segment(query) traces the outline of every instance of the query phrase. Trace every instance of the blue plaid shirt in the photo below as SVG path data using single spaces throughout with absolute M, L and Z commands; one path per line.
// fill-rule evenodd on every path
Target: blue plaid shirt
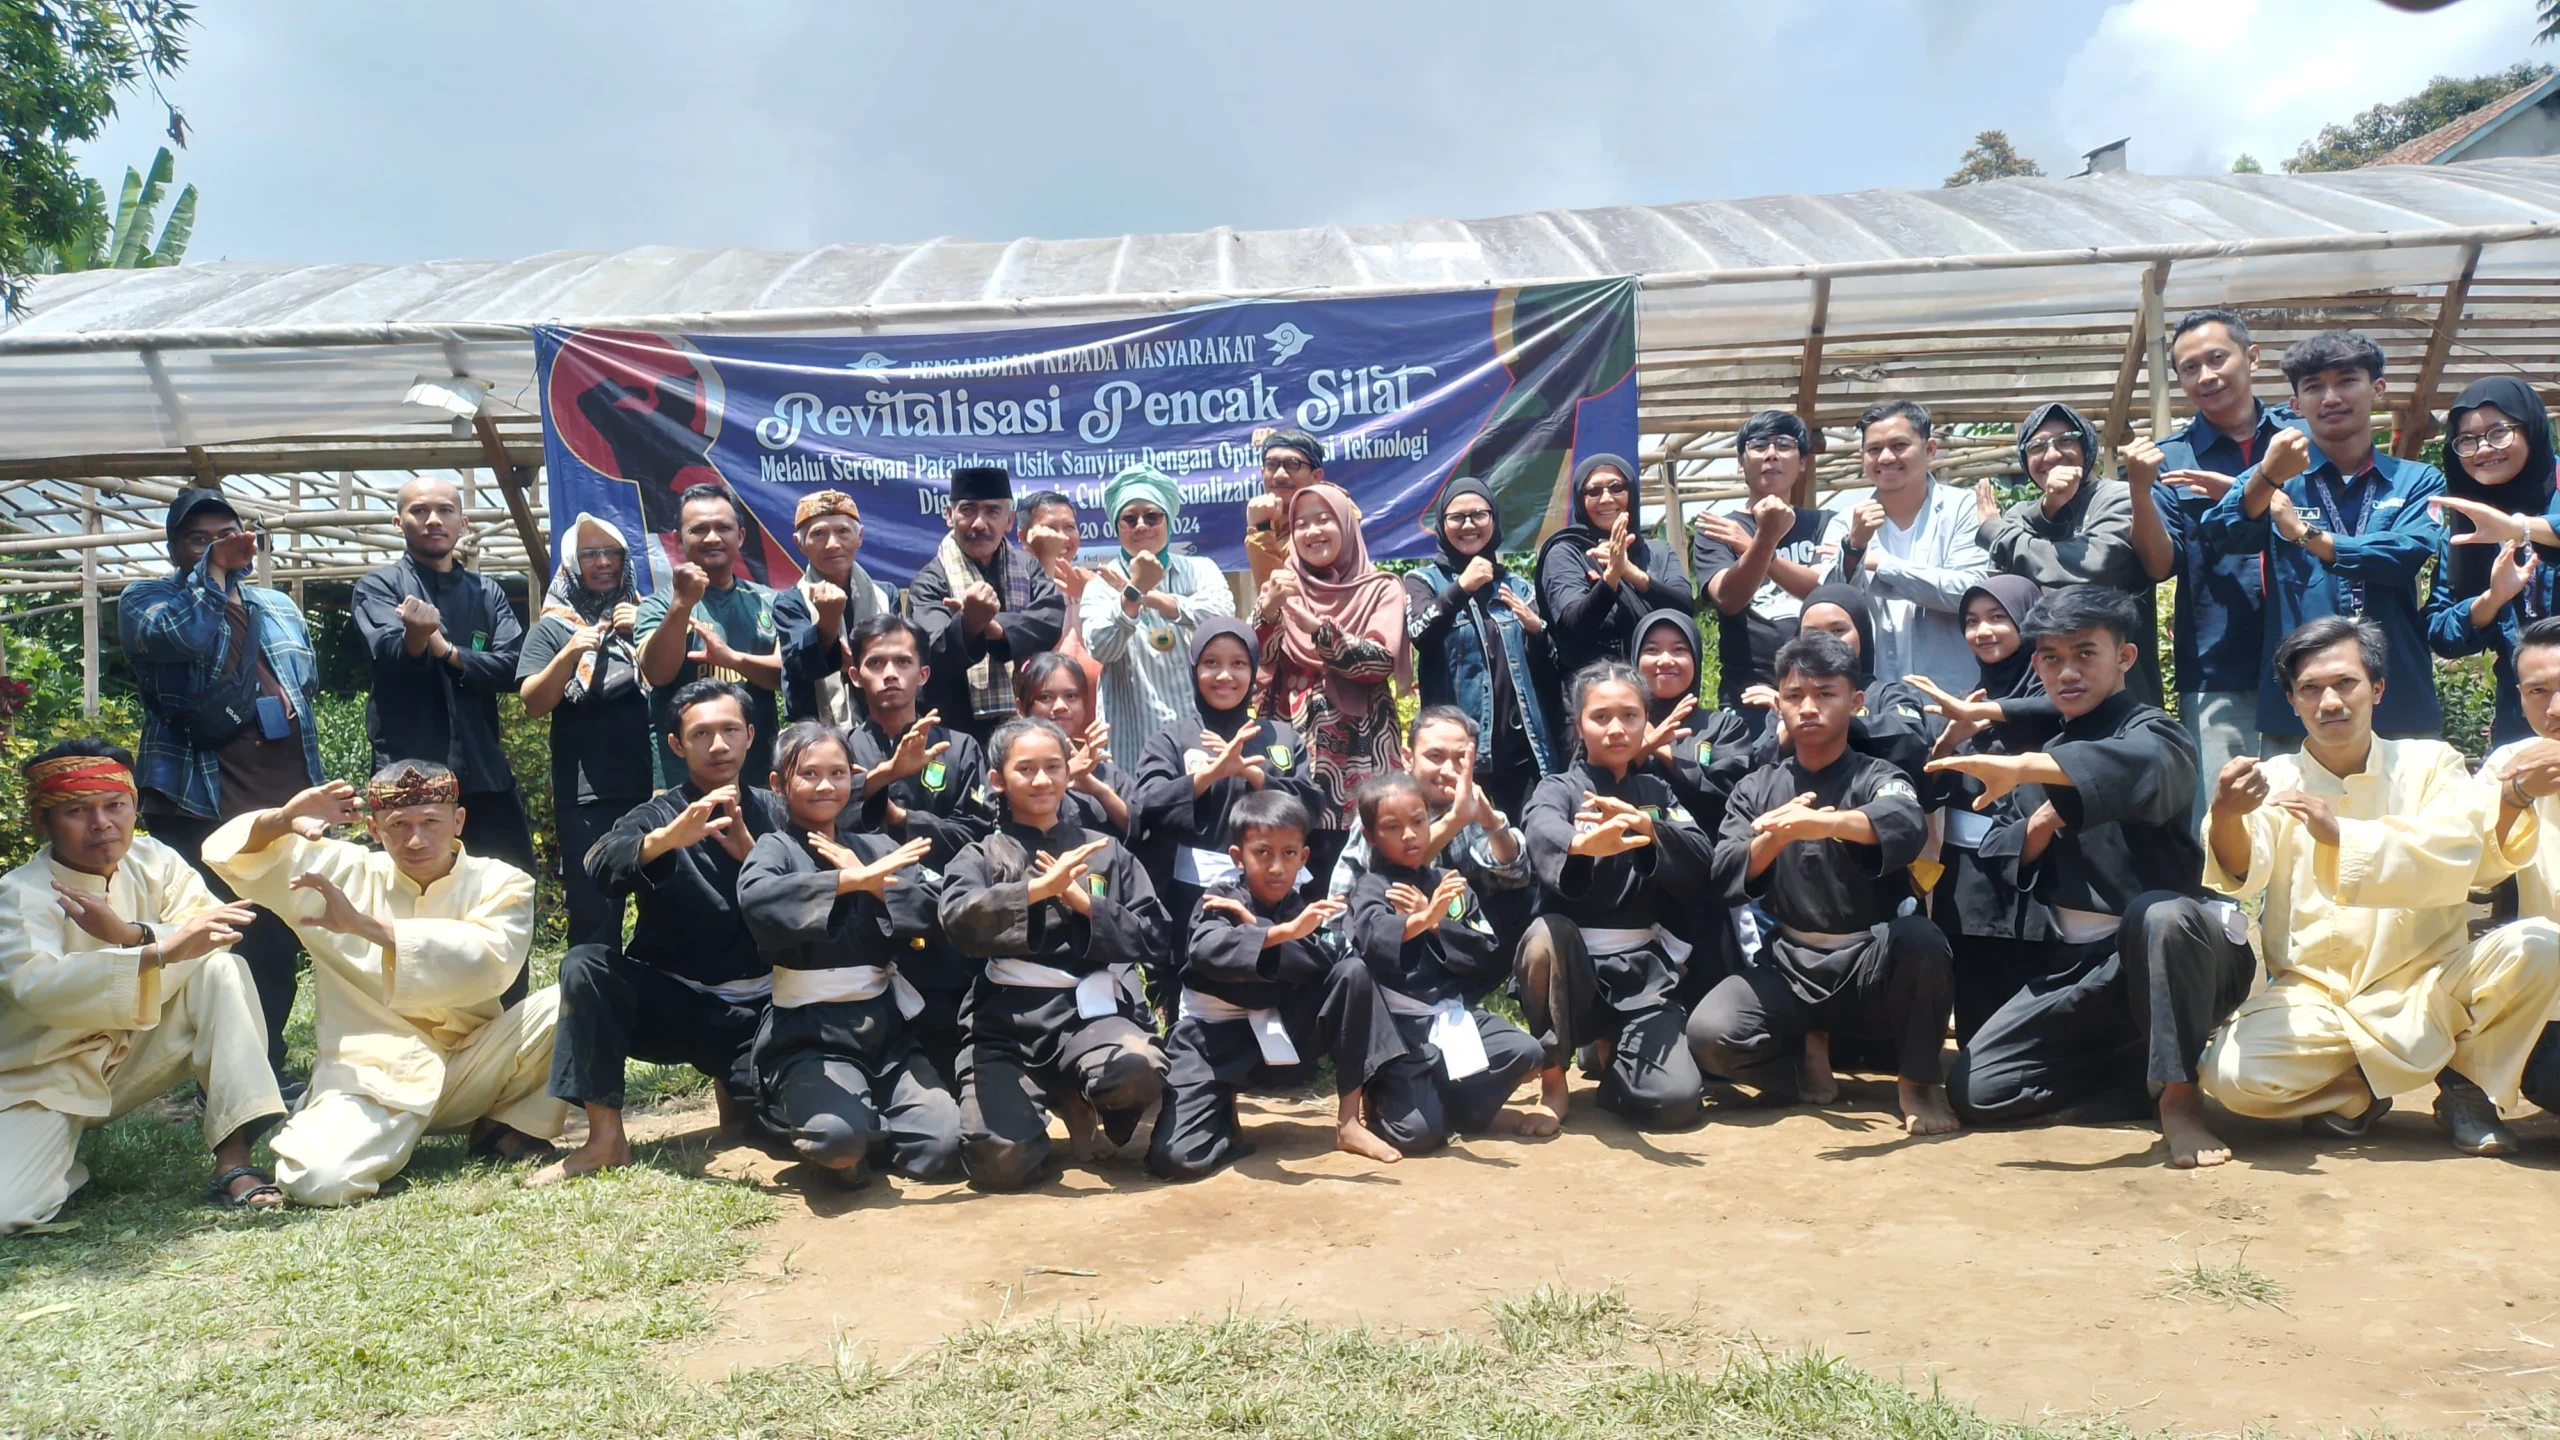
M 208 820 L 222 819 L 218 750 L 194 748 L 164 716 L 184 712 L 190 700 L 226 662 L 231 633 L 224 614 L 233 593 L 257 610 L 263 658 L 294 702 L 310 784 L 320 784 L 323 774 L 314 710 L 317 696 L 316 664 L 304 618 L 288 595 L 234 578 L 230 592 L 218 586 L 204 561 L 193 570 L 132 585 L 123 591 L 118 608 L 120 639 L 135 673 L 145 706 L 139 760 L 139 786 L 170 798 L 190 814 Z

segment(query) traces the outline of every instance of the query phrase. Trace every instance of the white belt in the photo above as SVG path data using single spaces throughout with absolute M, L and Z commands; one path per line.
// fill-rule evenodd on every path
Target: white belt
M 1594 956 L 1626 954 L 1658 944 L 1672 960 L 1685 963 L 1691 951 L 1690 945 L 1658 925 L 1646 928 L 1621 928 L 1583 927 L 1580 931 L 1586 953 Z
M 2065 943 L 2074 945 L 2093 943 L 2114 936 L 2122 924 L 2121 916 L 2056 906 L 2054 913 Z
M 707 985 L 670 972 L 671 978 L 700 993 L 713 996 L 732 1003 L 741 1003 L 769 998 L 773 991 L 773 977 L 770 972 L 753 977 Z
M 1731 919 L 1744 956 L 1756 956 L 1760 951 L 1763 939 L 1757 916 L 1752 906 L 1747 903 L 1728 907 Z
M 1950 807 L 1941 812 L 1944 818 L 1943 837 L 1945 844 L 1968 850 L 1978 850 L 1992 827 L 1992 819 L 1983 813 L 1962 807 Z
M 1174 859 L 1174 875 L 1176 879 L 1205 889 L 1236 879 L 1241 873 L 1231 856 L 1222 851 L 1193 847 L 1183 847 L 1177 850 Z M 1295 878 L 1294 884 L 1304 886 L 1311 878 L 1310 873 L 1303 865 Z
M 1118 997 L 1124 993 L 1135 1001 L 1143 998 L 1132 966 L 1115 964 L 1080 976 L 1047 965 L 1010 957 L 989 960 L 986 973 L 989 979 L 997 983 L 1032 988 L 1076 991 L 1078 1018 L 1095 1019 L 1119 1013 Z
M 1249 1022 L 1263 1060 L 1272 1066 L 1292 1066 L 1302 1063 L 1277 1009 L 1247 1009 L 1186 986 L 1181 992 L 1179 1012 L 1182 1017 L 1200 1020 L 1205 1023 Z
M 922 1012 L 925 1002 L 919 991 L 893 966 L 861 965 L 807 971 L 777 966 L 771 972 L 772 1003 L 778 1008 L 797 1008 L 815 1004 L 868 1001 L 887 991 L 893 991 L 897 1008 L 909 1020 Z
M 1409 1018 L 1431 1018 L 1428 1040 L 1440 1053 L 1447 1077 L 1454 1082 L 1489 1070 L 1489 1062 L 1482 1044 L 1482 1037 L 1463 999 L 1451 997 L 1432 1005 L 1382 985 L 1375 988 L 1393 1015 Z
M 1786 936 L 1800 944 L 1827 949 L 1839 949 L 1868 940 L 1872 932 L 1839 933 L 1819 932 L 1803 930 L 1793 926 L 1781 925 L 1781 930 Z

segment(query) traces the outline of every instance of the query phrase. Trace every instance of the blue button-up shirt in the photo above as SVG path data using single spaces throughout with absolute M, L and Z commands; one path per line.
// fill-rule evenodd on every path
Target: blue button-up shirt
M 2514 656 L 2524 628 L 2537 620 L 2560 614 L 2560 553 L 2535 545 L 2540 563 L 2527 580 L 2524 591 L 2509 602 L 2486 628 L 2473 625 L 2470 611 L 2479 591 L 2459 593 L 2450 581 L 2456 552 L 2448 538 L 2439 555 L 2425 614 L 2429 642 L 2436 654 L 2452 660 L 2488 651 L 2494 655 L 2494 714 L 2489 740 L 2493 747 L 2533 738 L 2534 731 L 2522 708 Z M 2468 548 L 2471 555 L 2503 553 L 2501 548 Z M 2549 518 L 2560 525 L 2560 501 Z
M 2263 562 L 2256 553 L 2224 553 L 2205 541 L 2200 522 L 2214 502 L 2182 488 L 2163 486 L 2154 496 L 2175 499 L 2160 510 L 2178 548 L 2173 625 L 2175 688 L 2181 693 L 2255 691 L 2262 679 L 2264 651 Z M 2163 471 L 2192 468 L 2235 477 L 2254 465 L 2276 433 L 2299 418 L 2287 405 L 2259 405 L 2254 429 L 2246 441 L 2233 440 L 2199 414 L 2162 443 Z
M 315 711 L 318 689 L 316 663 L 304 617 L 288 595 L 233 577 L 226 590 L 209 571 L 209 556 L 192 570 L 127 586 L 118 603 L 118 629 L 145 705 L 137 777 L 140 787 L 168 796 L 189 814 L 208 820 L 222 819 L 218 750 L 193 747 L 165 716 L 185 714 L 191 700 L 229 660 L 230 631 L 225 612 L 234 594 L 256 610 L 262 653 L 280 686 L 294 697 L 308 780 L 317 785 L 323 778 Z
M 2443 726 L 2418 592 L 2419 575 L 2444 539 L 2427 502 L 2444 491 L 2444 477 L 2435 467 L 2375 451 L 2363 473 L 2345 477 L 2313 443 L 2309 469 L 2283 487 L 2304 519 L 2332 536 L 2336 559 L 2325 565 L 2300 546 L 2277 538 L 2269 517 L 2248 518 L 2241 504 L 2254 467 L 2203 517 L 2204 538 L 2227 554 L 2265 554 L 2268 621 L 2263 639 L 2258 728 L 2269 736 L 2298 737 L 2305 733 L 2274 672 L 2273 653 L 2283 637 L 2311 619 L 2338 614 L 2357 615 L 2382 629 L 2388 645 L 2384 692 L 2373 719 L 2376 732 L 2395 737 L 2439 735 Z M 2354 535 L 2343 528 L 2356 517 L 2332 515 L 2321 497 L 2323 486 L 2365 512 Z

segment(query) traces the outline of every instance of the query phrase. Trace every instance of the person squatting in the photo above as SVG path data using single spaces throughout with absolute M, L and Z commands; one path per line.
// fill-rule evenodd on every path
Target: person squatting
M 384 574 L 375 693 L 441 695 L 442 732 L 378 704 L 369 784 L 323 781 L 306 734 L 312 681 L 298 614 L 252 582 L 257 542 L 215 491 L 187 491 L 169 513 L 171 577 L 127 598 L 123 627 L 146 683 L 143 755 L 94 739 L 50 745 L 23 772 L 41 850 L 0 884 L 0 1232 L 49 1222 L 81 1186 L 80 1134 L 192 1078 L 222 1206 L 346 1205 L 376 1194 L 437 1131 L 546 1185 L 628 1163 L 625 1062 L 684 1064 L 709 1077 L 723 1125 L 833 1187 L 895 1176 L 1010 1191 L 1115 1158 L 1188 1182 L 1254 1154 L 1246 1095 L 1333 1089 L 1335 1145 L 1381 1166 L 1477 1137 L 1546 1138 L 1570 1123 L 1576 1065 L 1618 1124 L 1679 1129 L 1727 1105 L 1836 1106 L 1841 1068 L 1891 1073 L 1912 1136 L 2057 1120 L 2155 1122 L 2172 1166 L 2224 1163 L 2216 1109 L 2350 1140 L 2418 1090 L 2456 1151 L 2515 1156 L 2514 1111 L 2560 1096 L 2560 573 L 2551 422 L 2529 387 L 2484 380 L 2448 411 L 2443 471 L 2373 446 L 2385 357 L 2353 331 L 2314 335 L 2285 352 L 2283 400 L 2257 397 L 2258 351 L 2238 314 L 2185 316 L 2170 349 L 2194 418 L 2098 475 L 2095 430 L 2065 404 L 2031 406 L 2016 438 L 2025 501 L 1939 484 L 1928 411 L 1892 400 L 1859 423 L 1865 489 L 1829 511 L 1799 505 L 1814 437 L 1789 413 L 1754 415 L 1737 437 L 1748 499 L 1695 519 L 1685 572 L 1672 536 L 1647 536 L 1635 466 L 1587 456 L 1528 579 L 1503 567 L 1504 536 L 1546 511 L 1453 476 L 1427 519 L 1439 554 L 1401 577 L 1380 570 L 1318 438 L 1272 431 L 1249 520 L 1250 587 L 1231 614 L 1206 563 L 1170 543 L 1179 487 L 1139 465 L 1106 490 L 1117 554 L 1083 567 L 1073 504 L 984 466 L 954 472 L 949 540 L 903 592 L 864 571 L 853 497 L 804 496 L 793 529 L 810 568 L 780 594 L 744 573 L 744 507 L 717 485 L 678 496 L 684 562 L 668 595 L 640 600 L 624 536 L 580 515 L 529 631 L 453 555 L 466 520 L 441 480 L 402 492 L 409 556 Z M 536 891 L 485 695 L 509 665 L 530 713 L 550 715 L 572 935 L 555 986 L 528 992 Z M 2429 658 L 2487 651 L 2497 680 L 2492 752 L 2476 770 L 2445 740 Z M 274 1013 L 291 948 L 242 952 L 266 915 L 310 958 L 317 1056 L 308 1078 L 283 1074 Z M 2160 663 L 2154 589 L 2176 578 L 2169 664 Z M 247 697 L 228 726 L 205 694 Z

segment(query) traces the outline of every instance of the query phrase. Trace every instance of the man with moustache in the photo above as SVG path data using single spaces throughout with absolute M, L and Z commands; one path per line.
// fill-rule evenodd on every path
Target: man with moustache
M 776 699 L 783 676 L 772 590 L 744 575 L 739 566 L 744 510 L 726 489 L 708 484 L 690 487 L 678 499 L 685 563 L 675 569 L 670 587 L 643 600 L 634 629 L 642 676 L 652 692 L 653 751 L 662 788 L 683 782 L 685 770 L 668 742 L 675 732 L 671 698 L 703 678 L 741 684 L 749 701 L 752 746 L 745 758 L 744 773 L 756 784 L 770 775 L 772 749 L 779 727 Z
M 1989 560 L 1980 542 L 1976 504 L 1970 493 L 1938 484 L 1929 471 L 1938 453 L 1928 410 L 1911 400 L 1890 400 L 1870 408 L 1860 420 L 1861 462 L 1874 495 L 1851 508 L 1835 565 L 1836 577 L 1872 596 L 1878 652 L 1869 658 L 1874 674 L 1889 679 L 1918 673 L 1957 695 L 1971 693 L 1980 669 L 1963 635 L 1960 610 L 1965 593 L 1989 573 Z
M 1009 473 L 1002 466 L 962 466 L 952 471 L 948 521 L 950 532 L 909 588 L 908 614 L 925 636 L 926 689 L 919 703 L 983 742 L 997 725 L 1017 716 L 1011 678 L 1014 663 L 1058 645 L 1066 622 L 1066 599 L 1039 563 L 1014 540 L 1014 500 Z

